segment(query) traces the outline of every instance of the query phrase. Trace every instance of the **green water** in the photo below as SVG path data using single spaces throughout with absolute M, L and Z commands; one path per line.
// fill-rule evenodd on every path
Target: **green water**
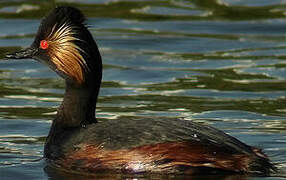
M 72 176 L 58 174 L 45 168 L 45 163 L 41 160 L 45 138 L 64 92 L 64 82 L 53 72 L 43 65 L 33 60 L 17 61 L 2 61 L 6 52 L 16 50 L 30 45 L 43 16 L 56 5 L 68 5 L 80 8 L 88 18 L 87 22 L 93 35 L 97 42 L 103 58 L 104 68 L 103 81 L 97 111 L 97 117 L 103 119 L 115 119 L 130 117 L 177 117 L 212 125 L 238 138 L 248 144 L 262 148 L 278 166 L 280 172 L 272 177 L 209 177 L 209 179 L 281 179 L 286 177 L 286 55 L 286 2 L 279 0 L 165 0 L 83 0 L 79 1 L 17 0 L 1 0 L 0 5 L 0 179 L 8 180 L 25 179 L 80 179 Z M 136 178 L 153 178 L 141 176 Z M 107 179 L 116 178 L 106 176 Z M 127 179 L 133 177 L 120 177 Z

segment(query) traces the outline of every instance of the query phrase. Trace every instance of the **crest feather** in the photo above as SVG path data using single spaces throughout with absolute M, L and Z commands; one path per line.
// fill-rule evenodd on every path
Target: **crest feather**
M 69 77 L 79 84 L 83 84 L 85 74 L 88 70 L 88 66 L 84 58 L 85 52 L 79 45 L 85 43 L 79 36 L 80 32 L 82 28 L 86 28 L 83 23 L 85 19 L 79 10 L 71 7 L 59 7 L 54 10 L 43 20 L 39 30 L 37 39 L 38 41 L 45 40 L 47 41 L 49 46 L 46 50 L 51 62 L 56 68 L 56 70 L 62 72 Z

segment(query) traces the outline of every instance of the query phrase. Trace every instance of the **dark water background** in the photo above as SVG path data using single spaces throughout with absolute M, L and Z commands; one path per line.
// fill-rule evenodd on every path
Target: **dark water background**
M 179 117 L 212 125 L 230 134 L 251 145 L 261 147 L 279 167 L 280 172 L 272 177 L 208 177 L 212 179 L 281 179 L 286 177 L 286 38 L 286 0 L 83 0 L 79 1 L 65 0 L 58 1 L 38 0 L 0 0 L 0 60 L 6 52 L 16 50 L 30 45 L 36 32 L 42 17 L 55 5 L 69 5 L 79 7 L 88 17 L 88 23 L 103 56 L 104 74 L 97 111 L 97 117 L 103 119 L 110 118 L 115 120 L 124 117 Z M 51 123 L 64 92 L 64 82 L 46 67 L 32 60 L 23 61 L 0 61 L 0 180 L 37 179 L 84 179 L 63 175 L 59 175 L 52 171 L 44 171 L 45 163 L 41 160 L 44 142 Z

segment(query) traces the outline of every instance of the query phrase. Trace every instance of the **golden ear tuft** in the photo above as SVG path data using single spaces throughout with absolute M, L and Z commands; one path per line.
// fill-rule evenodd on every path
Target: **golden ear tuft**
M 85 60 L 82 55 L 83 51 L 76 43 L 76 41 L 81 41 L 75 37 L 76 31 L 68 21 L 60 25 L 56 24 L 54 25 L 51 31 L 45 40 L 48 44 L 47 52 L 50 57 L 52 62 L 54 63 L 58 70 L 63 72 L 70 77 L 72 77 L 78 84 L 82 84 L 84 81 L 84 73 L 88 68 Z

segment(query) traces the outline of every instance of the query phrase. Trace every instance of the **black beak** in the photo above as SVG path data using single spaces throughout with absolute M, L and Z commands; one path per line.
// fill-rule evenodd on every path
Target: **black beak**
M 30 47 L 19 51 L 7 54 L 6 55 L 5 57 L 9 59 L 20 59 L 33 58 L 35 53 L 36 53 L 37 50 L 33 48 Z

